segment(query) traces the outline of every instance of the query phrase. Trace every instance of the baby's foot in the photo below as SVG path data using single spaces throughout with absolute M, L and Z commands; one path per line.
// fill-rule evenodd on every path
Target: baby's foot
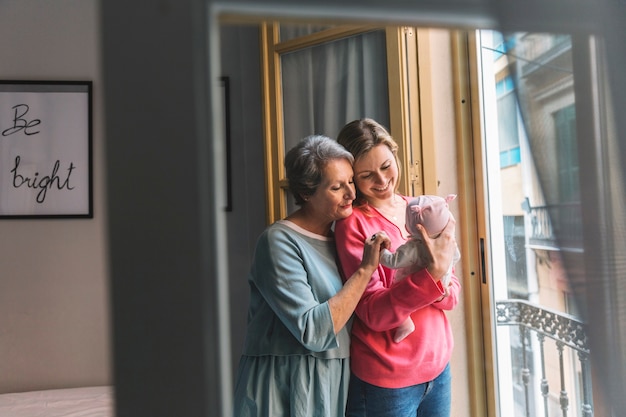
M 398 343 L 408 336 L 411 333 L 415 330 L 415 326 L 411 318 L 408 318 L 405 322 L 396 329 L 394 337 L 394 343 Z

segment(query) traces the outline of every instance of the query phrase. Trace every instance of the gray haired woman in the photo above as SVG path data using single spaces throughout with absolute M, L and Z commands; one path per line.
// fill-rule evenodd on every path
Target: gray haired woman
M 332 227 L 334 222 L 352 215 L 352 203 L 356 196 L 353 182 L 352 155 L 334 140 L 324 136 L 311 136 L 304 139 L 286 154 L 285 165 L 290 190 L 299 208 L 287 217 L 269 226 L 258 239 L 253 263 L 248 277 L 250 292 L 247 331 L 236 382 L 234 398 L 234 416 L 281 417 L 344 416 L 349 378 L 349 332 L 346 326 L 379 261 L 380 250 L 388 246 L 389 240 L 383 231 L 365 240 L 361 265 L 343 285 L 338 267 Z

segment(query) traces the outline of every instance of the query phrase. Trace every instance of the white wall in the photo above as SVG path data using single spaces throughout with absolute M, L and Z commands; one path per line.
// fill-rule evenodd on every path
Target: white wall
M 259 37 L 260 31 L 257 25 L 223 25 L 221 29 L 221 75 L 230 78 L 230 107 L 232 182 L 233 197 L 232 211 L 227 213 L 229 264 L 230 319 L 231 330 L 232 368 L 236 373 L 243 346 L 247 321 L 247 312 L 249 297 L 248 275 L 258 237 L 266 226 L 264 145 L 263 138 Z
M 99 18 L 99 2 L 95 0 L 57 0 L 53 2 L 37 0 L 3 0 L 0 4 L 0 78 L 4 80 L 93 80 L 93 164 L 94 218 L 65 220 L 0 220 L 0 393 L 88 385 L 111 384 L 109 337 L 108 291 L 106 277 L 106 223 L 104 193 L 103 119 L 102 114 L 103 89 L 100 71 Z

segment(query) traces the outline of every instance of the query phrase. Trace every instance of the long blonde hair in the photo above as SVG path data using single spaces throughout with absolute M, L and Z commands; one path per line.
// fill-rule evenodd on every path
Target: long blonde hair
M 388 147 L 392 153 L 398 168 L 398 179 L 396 182 L 396 191 L 400 181 L 401 167 L 397 154 L 398 148 L 397 144 L 387 130 L 380 124 L 374 120 L 369 118 L 362 118 L 350 122 L 343 127 L 339 133 L 337 138 L 337 142 L 348 150 L 354 157 L 355 162 L 375 147 L 382 144 Z M 357 187 L 355 204 L 363 206 L 366 202 Z

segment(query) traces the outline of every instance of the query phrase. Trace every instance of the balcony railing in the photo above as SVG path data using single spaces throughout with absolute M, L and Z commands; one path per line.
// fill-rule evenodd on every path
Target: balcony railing
M 496 318 L 498 326 L 518 326 L 522 345 L 523 356 L 521 373 L 525 399 L 525 416 L 535 416 L 530 395 L 531 372 L 526 353 L 532 347 L 531 335 L 535 333 L 539 346 L 539 352 L 533 352 L 538 354 L 541 373 L 539 377 L 540 383 L 538 388 L 543 398 L 543 412 L 545 417 L 549 417 L 550 405 L 549 407 L 550 388 L 546 371 L 546 338 L 552 339 L 555 343 L 559 361 L 558 375 L 560 386 L 558 397 L 560 410 L 563 417 L 568 417 L 570 397 L 566 375 L 576 374 L 576 370 L 572 372 L 573 365 L 569 365 L 570 369 L 566 369 L 567 365 L 564 356 L 565 349 L 569 349 L 576 355 L 579 362 L 580 376 L 578 383 L 582 386 L 580 394 L 575 396 L 580 403 L 579 407 L 580 413 L 573 414 L 588 417 L 593 416 L 592 391 L 589 358 L 589 350 L 587 337 L 585 333 L 583 323 L 572 316 L 535 305 L 523 300 L 507 300 L 496 302 Z M 570 390 L 576 389 L 570 386 Z
M 582 248 L 582 232 L 581 209 L 579 203 L 564 204 L 532 207 L 528 207 L 532 228 L 529 243 L 536 247 L 580 249 Z

